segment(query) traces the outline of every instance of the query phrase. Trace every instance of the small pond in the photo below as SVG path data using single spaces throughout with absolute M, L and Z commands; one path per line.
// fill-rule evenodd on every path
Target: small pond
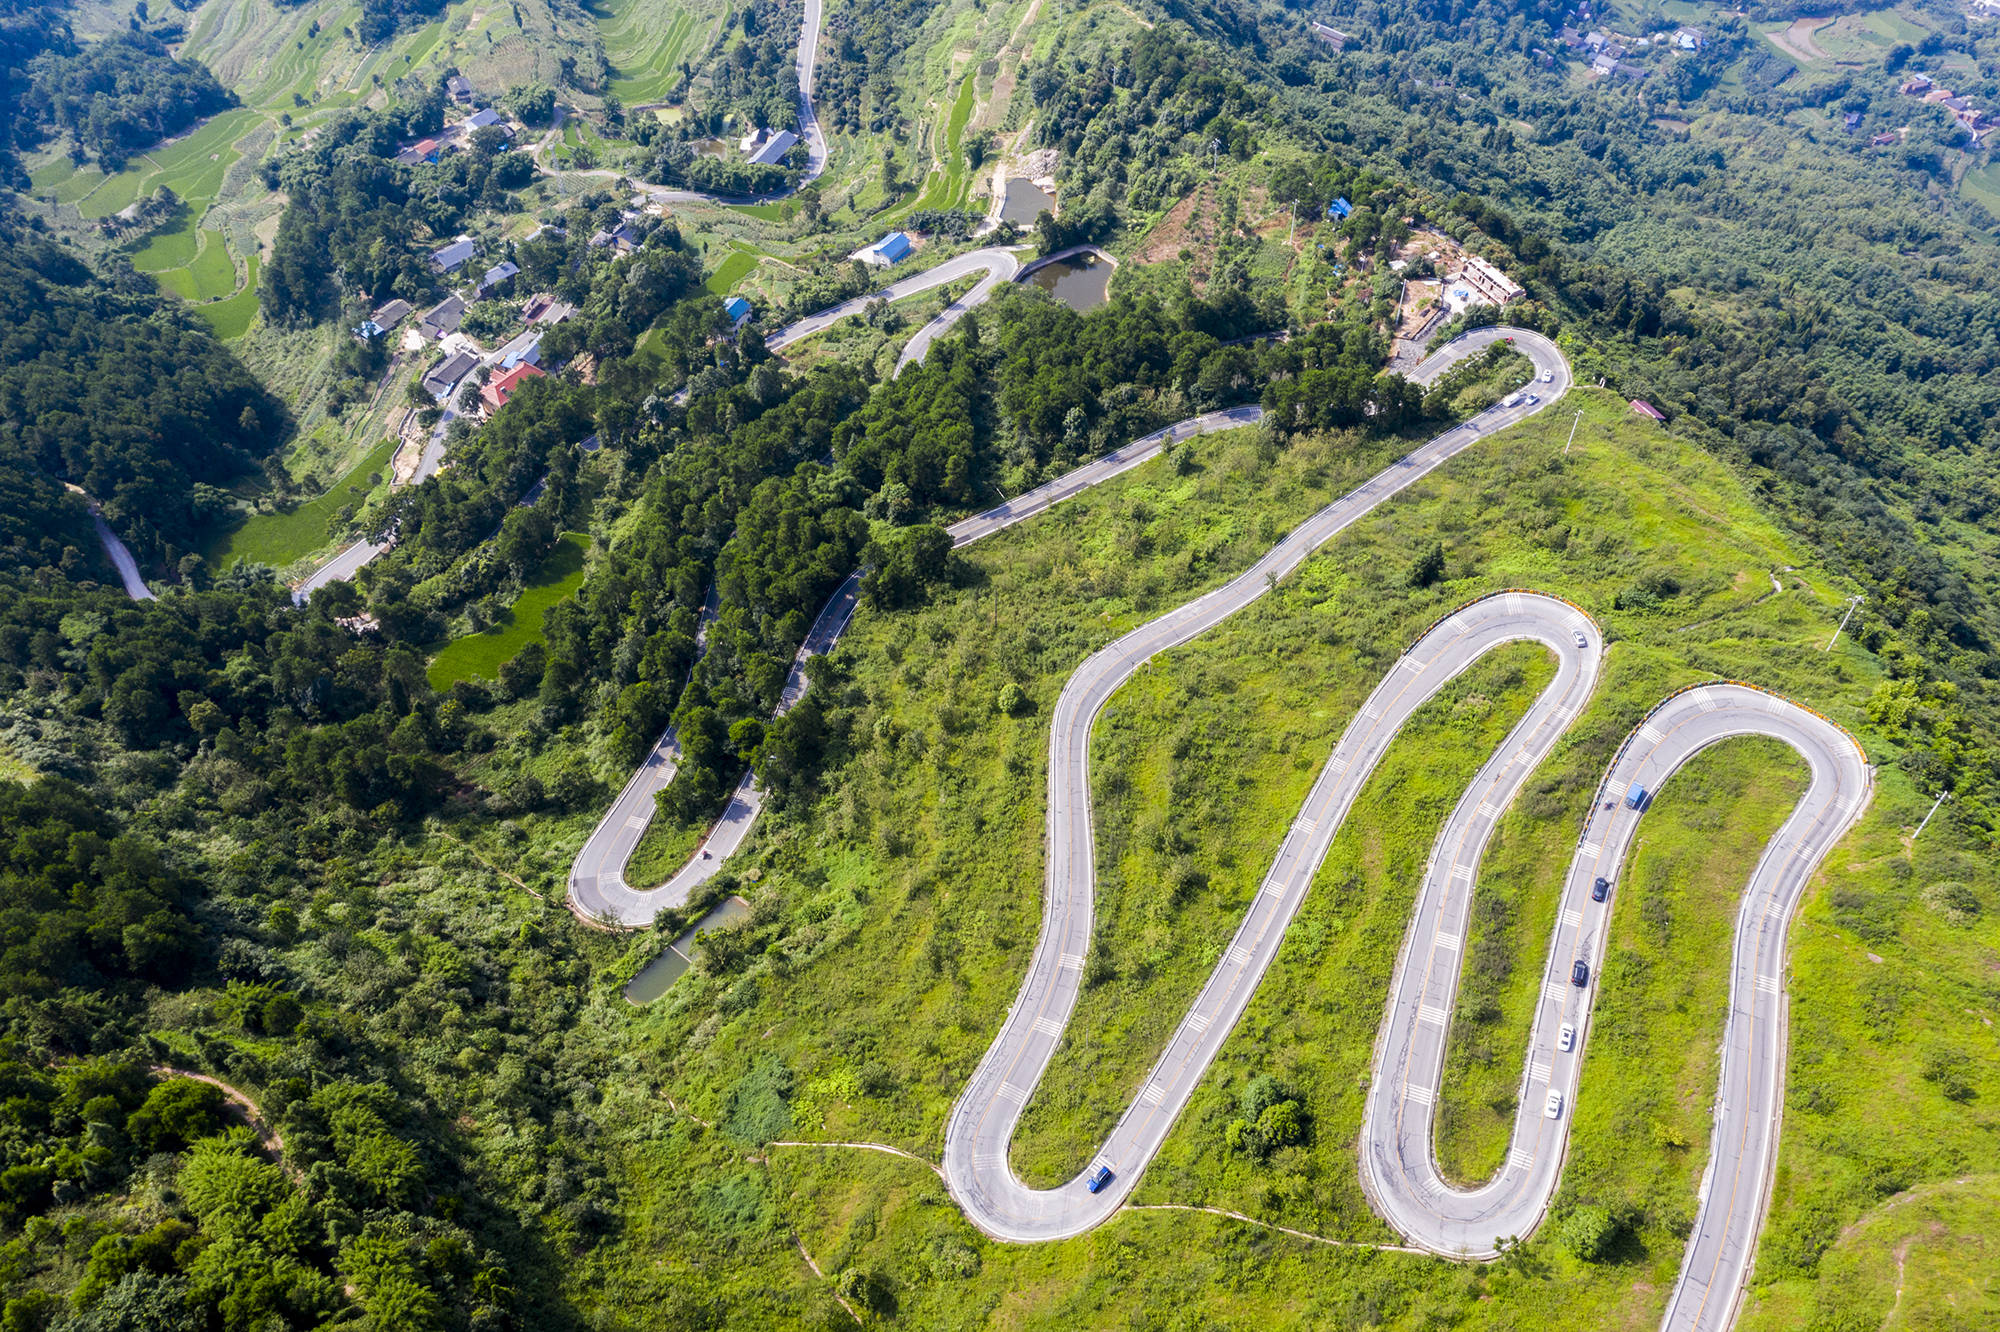
M 629 1002 L 636 1004 L 650 1003 L 664 994 L 674 981 L 691 968 L 696 935 L 704 930 L 712 930 L 748 916 L 751 908 L 742 899 L 732 896 L 722 900 L 673 941 L 666 952 L 640 972 L 625 988 L 624 995 Z
M 1115 265 L 1087 253 L 1039 267 L 1023 280 L 1051 294 L 1074 310 L 1083 311 L 1104 304 L 1108 298 L 1108 285 Z
M 1055 198 L 1031 182 L 1022 178 L 1010 178 L 1006 183 L 1000 220 L 1025 228 L 1032 227 L 1041 212 L 1055 210 Z

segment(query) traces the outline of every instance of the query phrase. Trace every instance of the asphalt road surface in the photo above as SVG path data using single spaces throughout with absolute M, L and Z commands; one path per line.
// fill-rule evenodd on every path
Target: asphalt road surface
M 1511 339 L 1536 365 L 1539 403 L 1495 408 L 1430 440 L 1309 518 L 1236 579 L 1123 636 L 1085 661 L 1067 683 L 1053 711 L 1047 802 L 1045 897 L 1041 932 L 1020 994 L 947 1123 L 943 1170 L 954 1195 L 976 1225 L 997 1238 L 1023 1242 L 1080 1234 L 1113 1214 L 1128 1196 L 1251 996 L 1366 770 L 1356 770 L 1350 783 L 1333 780 L 1352 763 L 1337 749 L 1241 930 L 1136 1099 L 1094 1160 L 1067 1185 L 1051 1190 L 1031 1190 L 1013 1175 L 1006 1154 L 1020 1115 L 1052 1058 L 1076 1002 L 1093 932 L 1094 852 L 1088 767 L 1090 729 L 1110 697 L 1148 660 L 1211 629 L 1259 598 L 1335 535 L 1490 432 L 1515 423 L 1558 400 L 1569 387 L 1568 365 L 1554 344 L 1537 333 L 1503 327 L 1478 330 L 1453 341 L 1424 362 L 1412 377 L 1426 383 L 1500 339 Z M 1115 1171 L 1111 1183 L 1093 1195 L 1084 1179 L 1102 1164 Z
M 597 923 L 635 928 L 649 925 L 663 909 L 685 905 L 697 887 L 718 872 L 747 836 L 761 810 L 761 794 L 751 773 L 741 779 L 723 816 L 691 859 L 662 886 L 635 889 L 622 874 L 654 813 L 656 794 L 670 783 L 676 770 L 677 743 L 671 730 L 660 739 L 590 835 L 571 867 L 568 897 L 573 910 Z M 963 547 L 1047 510 L 1050 506 L 1149 460 L 1174 441 L 1257 423 L 1262 409 L 1248 406 L 1204 414 L 1151 434 L 1006 503 L 949 527 L 955 546 Z M 809 630 L 792 666 L 776 713 L 788 711 L 807 691 L 806 664 L 812 657 L 831 650 L 850 621 L 859 599 L 859 570 L 838 588 Z
M 804 317 L 767 335 L 766 346 L 773 352 L 818 333 L 847 318 L 863 313 L 871 302 L 884 299 L 894 301 L 983 272 L 986 276 L 968 293 L 954 301 L 911 337 L 898 359 L 897 370 L 923 359 L 931 343 L 969 310 L 984 302 L 998 285 L 1013 280 L 1021 268 L 1018 258 L 1007 248 L 988 247 L 954 256 L 931 268 L 891 283 L 879 289 Z
M 1644 813 L 1621 800 L 1635 780 L 1651 793 L 1696 751 L 1734 735 L 1771 735 L 1806 757 L 1813 780 L 1753 874 L 1740 910 L 1710 1171 L 1702 1186 L 1697 1221 L 1665 1321 L 1668 1329 L 1724 1328 L 1733 1317 L 1768 1194 L 1782 1096 L 1785 927 L 1815 867 L 1858 817 L 1872 789 L 1865 755 L 1839 727 L 1798 706 L 1740 683 L 1713 684 L 1670 697 L 1634 733 L 1607 773 L 1566 885 L 1524 1071 L 1515 1139 L 1501 1175 L 1475 1191 L 1454 1191 L 1439 1177 L 1431 1153 L 1434 1109 L 1479 856 L 1508 804 L 1586 704 L 1596 680 L 1603 638 L 1582 611 L 1539 593 L 1502 593 L 1458 610 L 1398 661 L 1336 746 L 1228 949 L 1110 1137 L 1073 1180 L 1053 1190 L 1028 1189 L 1010 1171 L 1007 1145 L 1073 1014 L 1091 938 L 1094 873 L 1088 766 L 1089 731 L 1111 696 L 1145 661 L 1204 632 L 1253 601 L 1346 526 L 1495 427 L 1487 417 L 1438 437 L 1304 523 L 1240 578 L 1132 632 L 1083 663 L 1064 690 L 1052 718 L 1044 925 L 1019 995 L 947 1124 L 943 1169 L 952 1192 L 973 1222 L 998 1239 L 1028 1242 L 1076 1236 L 1121 1207 L 1249 1002 L 1345 815 L 1396 733 L 1419 706 L 1486 652 L 1511 641 L 1541 641 L 1558 659 L 1556 678 L 1470 786 L 1439 837 L 1397 968 L 1378 1045 L 1362 1143 L 1363 1182 L 1376 1208 L 1413 1244 L 1452 1256 L 1492 1257 L 1497 1237 L 1532 1233 L 1558 1182 L 1594 989 L 1571 983 L 1576 960 L 1596 979 L 1618 872 Z M 1569 386 L 1566 364 L 1545 338 L 1514 332 L 1518 347 L 1555 376 L 1535 405 L 1500 410 L 1508 422 L 1555 402 Z M 1450 345 L 1419 368 L 1425 380 L 1508 329 Z M 1580 1033 L 1568 1053 L 1555 1048 L 1564 1022 Z M 1590 900 L 1598 876 L 1614 885 L 1605 904 Z M 1096 1195 L 1086 1182 L 1101 1166 L 1114 1174 Z

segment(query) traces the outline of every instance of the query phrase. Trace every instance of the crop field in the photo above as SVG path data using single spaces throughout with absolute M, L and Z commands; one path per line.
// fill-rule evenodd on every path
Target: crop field
M 162 271 L 158 274 L 161 284 L 191 302 L 206 302 L 237 293 L 237 273 L 222 232 L 204 230 L 198 233 L 201 248 L 193 261 L 185 266 Z
M 233 296 L 197 307 L 196 313 L 209 322 L 218 337 L 226 341 L 242 337 L 249 329 L 258 311 L 257 296 L 257 281 L 259 258 L 253 254 L 247 258 L 247 275 L 244 287 Z
M 661 101 L 680 81 L 679 63 L 697 53 L 713 22 L 709 16 L 699 16 L 678 0 L 596 0 L 592 10 L 613 74 L 611 89 L 629 106 Z
M 196 217 L 217 199 L 226 170 L 238 155 L 233 142 L 256 125 L 257 113 L 245 107 L 216 114 L 183 138 L 134 158 L 124 171 L 108 178 L 93 170 L 77 171 L 71 181 L 81 184 L 85 177 L 95 176 L 97 182 L 73 200 L 82 216 L 93 219 L 106 217 L 165 186 L 171 188 Z M 73 201 L 61 196 L 71 192 L 58 186 L 59 202 Z
M 427 672 L 434 688 L 443 690 L 460 680 L 478 677 L 490 680 L 498 677 L 499 667 L 532 642 L 543 641 L 543 614 L 548 608 L 577 592 L 583 581 L 588 539 L 576 533 L 566 535 L 530 577 L 521 595 L 492 628 L 454 640 L 434 655 Z
M 742 249 L 733 249 L 707 278 L 705 284 L 707 290 L 719 296 L 727 295 L 736 285 L 756 269 L 759 261 L 757 255 Z
M 1996 216 L 2000 218 L 2000 161 L 1988 161 L 1968 171 L 1960 182 L 1961 192 L 1980 203 Z
M 204 554 L 212 568 L 226 569 L 238 559 L 282 569 L 322 549 L 342 534 L 334 529 L 334 517 L 342 507 L 359 508 L 380 482 L 371 482 L 371 476 L 387 480 L 388 465 L 395 449 L 395 440 L 383 440 L 323 494 L 283 512 L 254 514 L 216 537 Z
M 1892 8 L 1862 14 L 1843 15 L 1811 35 L 1813 43 L 1835 61 L 1845 63 L 1879 63 L 1886 55 L 1890 47 L 1898 43 L 1918 44 L 1932 29 L 1911 20 Z

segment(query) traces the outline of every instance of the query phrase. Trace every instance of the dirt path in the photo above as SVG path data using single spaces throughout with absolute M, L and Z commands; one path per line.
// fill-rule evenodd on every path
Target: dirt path
M 231 1110 L 257 1137 L 262 1147 L 275 1158 L 295 1178 L 299 1178 L 296 1169 L 284 1160 L 284 1144 L 281 1136 L 266 1120 L 257 1104 L 243 1091 L 212 1076 L 167 1065 L 149 1065 L 149 1071 L 163 1078 L 181 1078 L 208 1084 L 221 1090 Z
M 1786 53 L 1806 62 L 1811 62 L 1828 58 L 1828 53 L 1817 46 L 1813 39 L 1813 33 L 1834 21 L 1829 17 L 1805 17 L 1794 20 L 1785 30 L 1766 34 L 1771 41 Z

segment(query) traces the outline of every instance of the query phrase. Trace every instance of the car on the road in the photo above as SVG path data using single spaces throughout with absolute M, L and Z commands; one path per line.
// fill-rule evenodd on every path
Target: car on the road
M 1607 899 L 1610 887 L 1609 881 L 1603 877 L 1597 877 L 1594 882 L 1592 893 L 1592 901 L 1601 903 Z
M 1572 983 L 1576 986 L 1582 987 L 1587 985 L 1589 977 L 1589 966 L 1583 959 L 1577 959 L 1573 965 L 1571 976 Z
M 1576 1031 L 1575 1026 L 1569 1023 L 1565 1023 L 1560 1026 L 1558 1037 L 1558 1049 L 1562 1052 L 1569 1052 L 1574 1048 Z
M 1544 1111 L 1545 1117 L 1551 1119 L 1555 1119 L 1559 1117 L 1562 1111 L 1564 1098 L 1561 1091 L 1551 1088 L 1547 1094 Z
M 1095 1194 L 1099 1192 L 1114 1178 L 1114 1171 L 1107 1165 L 1100 1164 L 1088 1177 L 1086 1186 L 1090 1193 Z
M 1530 394 L 1525 396 L 1524 401 L 1526 405 L 1531 406 L 1537 405 L 1540 400 L 1538 395 Z
M 1576 646 L 1580 649 L 1587 649 L 1588 645 L 1588 640 L 1585 634 L 1581 631 L 1576 631 L 1573 635 Z
M 1554 375 L 1552 370 L 1544 370 L 1539 377 L 1541 383 L 1553 383 Z

